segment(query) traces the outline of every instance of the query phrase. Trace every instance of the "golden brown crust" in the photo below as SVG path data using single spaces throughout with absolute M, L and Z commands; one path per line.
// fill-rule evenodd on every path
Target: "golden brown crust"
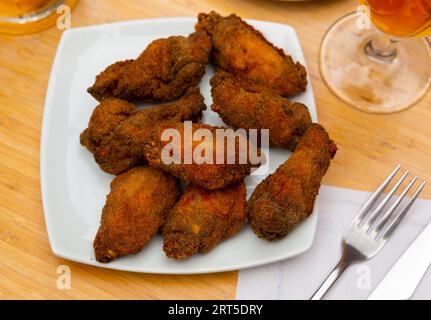
M 179 36 L 174 36 L 153 41 L 137 59 L 117 62 L 108 67 L 96 77 L 95 83 L 87 90 L 91 95 L 100 101 L 106 98 L 115 97 L 130 101 L 168 101 L 176 99 L 184 93 L 188 88 L 196 86 L 205 72 L 205 66 L 208 62 L 211 45 L 208 35 L 204 32 L 194 32 L 187 37 Z
M 181 121 L 190 120 L 194 121 L 199 119 L 205 109 L 204 99 L 197 88 L 191 88 L 187 90 L 186 94 L 177 101 L 163 104 L 155 107 L 138 110 L 134 105 L 119 99 L 106 99 L 95 109 L 90 119 L 88 128 L 81 135 L 81 144 L 87 147 L 88 150 L 93 153 L 96 161 L 103 171 L 113 174 L 118 174 L 127 170 L 137 165 L 145 163 L 145 159 L 144 152 L 142 148 L 150 132 L 158 122 L 169 120 Z
M 235 156 L 234 163 L 229 164 L 226 157 L 227 153 L 227 142 L 224 143 L 224 150 L 222 154 L 224 158 L 223 164 L 216 163 L 216 158 L 217 148 L 221 148 L 216 143 L 216 127 L 199 123 L 194 123 L 189 133 L 185 133 L 184 124 L 179 122 L 167 121 L 156 126 L 152 132 L 151 139 L 144 145 L 145 157 L 150 165 L 155 166 L 168 172 L 186 182 L 198 185 L 207 189 L 211 190 L 223 188 L 228 185 L 241 181 L 244 177 L 250 174 L 251 166 L 247 158 L 244 164 L 241 164 L 238 157 L 240 144 L 236 142 Z M 193 141 L 190 154 L 195 154 L 197 146 L 207 145 L 209 155 L 211 155 L 212 162 L 197 163 L 196 158 L 193 156 L 188 164 L 185 158 L 183 149 L 177 159 L 176 163 L 167 163 L 162 157 L 162 149 L 172 141 L 161 141 L 162 133 L 169 129 L 173 129 L 180 134 L 181 142 L 188 141 L 192 141 L 192 136 L 198 129 L 207 129 L 211 132 L 213 140 L 209 141 L 203 139 L 199 141 Z M 180 148 L 185 148 L 183 143 Z M 246 151 L 242 150 L 247 155 Z
M 198 31 L 206 31 L 211 37 L 212 45 L 211 60 L 217 67 L 234 74 L 241 86 L 248 90 L 256 92 L 269 91 L 278 95 L 291 96 L 299 93 L 305 91 L 307 83 L 307 74 L 305 68 L 298 62 L 295 63 L 291 57 L 285 54 L 283 50 L 276 47 L 271 43 L 258 31 L 234 14 L 226 17 L 221 16 L 214 11 L 208 14 L 200 13 L 198 17 L 198 22 L 194 28 Z
M 105 139 L 107 139 L 111 133 L 122 122 L 138 111 L 135 105 L 123 100 L 114 98 L 110 98 L 105 100 L 94 109 L 87 128 L 80 135 L 81 144 L 87 147 L 90 152 L 94 153 L 99 145 L 103 144 Z
M 270 175 L 256 187 L 247 205 L 249 222 L 253 230 L 258 236 L 268 240 L 274 240 L 284 237 L 313 212 L 314 203 L 319 190 L 322 178 L 326 172 L 337 149 L 335 144 L 330 139 L 324 128 L 318 124 L 313 124 L 308 130 L 289 159 L 277 169 L 275 173 Z
M 269 141 L 272 146 L 279 146 L 293 151 L 298 142 L 312 122 L 310 114 L 306 106 L 300 103 L 294 103 L 283 97 L 267 93 L 255 93 L 247 91 L 239 86 L 232 75 L 223 71 L 219 71 L 211 80 L 211 89 L 213 101 L 212 110 L 218 113 L 225 123 L 235 128 L 254 129 L 269 129 Z
M 174 205 L 180 195 L 180 191 L 177 179 L 157 169 L 143 166 L 134 168 L 116 177 L 111 184 L 111 189 L 102 212 L 101 223 L 93 244 L 97 261 L 105 263 L 123 255 L 137 253 L 148 243 L 164 222 L 169 211 Z
M 194 185 L 188 185 L 185 190 L 181 198 L 170 212 L 163 228 L 164 245 L 163 250 L 168 257 L 176 259 L 183 259 L 193 255 L 198 252 L 204 253 L 210 250 L 221 241 L 235 234 L 241 229 L 245 222 L 246 218 L 246 191 L 244 181 L 213 192 Z

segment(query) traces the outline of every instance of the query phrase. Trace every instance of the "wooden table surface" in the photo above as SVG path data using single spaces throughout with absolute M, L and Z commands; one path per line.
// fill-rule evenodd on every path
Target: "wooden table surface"
M 39 146 L 44 100 L 51 67 L 61 33 L 56 27 L 35 34 L 23 36 L 0 35 L 0 299 L 90 298 L 167 299 L 231 299 L 235 297 L 237 272 L 189 276 L 175 276 L 127 273 L 87 266 L 57 258 L 51 252 L 46 232 L 41 200 L 39 173 Z M 326 0 L 297 3 L 257 0 L 174 0 L 128 1 L 121 2 L 112 0 L 81 0 L 72 13 L 72 27 L 84 26 L 128 20 L 170 16 L 196 16 L 198 12 L 215 10 L 222 14 L 236 13 L 245 18 L 265 20 L 290 24 L 296 28 L 305 53 L 317 101 L 319 120 L 328 130 L 340 149 L 337 156 L 324 180 L 325 184 L 371 191 L 387 173 L 398 163 L 410 168 L 413 172 L 427 179 L 431 168 L 431 95 L 409 110 L 393 115 L 369 115 L 353 109 L 340 102 L 326 87 L 319 74 L 317 59 L 320 42 L 327 28 L 340 16 L 354 10 L 357 5 L 355 0 Z M 71 269 L 71 289 L 61 290 L 57 288 L 57 267 L 65 264 Z M 431 197 L 431 187 L 423 195 L 427 198 Z

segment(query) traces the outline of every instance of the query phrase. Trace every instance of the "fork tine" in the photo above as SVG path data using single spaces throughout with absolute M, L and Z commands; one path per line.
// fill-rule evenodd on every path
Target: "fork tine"
M 399 205 L 400 204 L 416 181 L 417 180 L 417 176 L 415 176 L 404 190 L 400 196 L 398 198 L 391 206 L 383 215 L 383 216 L 377 224 L 375 228 L 370 227 L 371 230 L 377 234 L 381 231 L 383 227 L 386 223 L 391 217 Z
M 406 177 L 408 175 L 409 171 L 407 170 L 397 182 L 387 195 L 385 197 L 382 201 L 369 216 L 365 216 L 363 220 L 359 226 L 361 228 L 364 224 L 368 224 L 368 226 L 371 226 L 381 213 L 383 209 L 389 201 L 399 187 Z
M 358 221 L 361 222 L 370 208 L 372 207 L 378 198 L 399 170 L 401 166 L 397 165 L 395 169 L 393 171 L 383 182 L 362 207 L 357 214 L 356 214 L 351 223 L 357 223 Z
M 397 227 L 401 221 L 405 216 L 426 185 L 426 182 L 423 182 L 418 188 L 412 197 L 394 219 L 386 225 L 383 232 L 382 233 L 382 238 L 385 240 L 389 238 Z

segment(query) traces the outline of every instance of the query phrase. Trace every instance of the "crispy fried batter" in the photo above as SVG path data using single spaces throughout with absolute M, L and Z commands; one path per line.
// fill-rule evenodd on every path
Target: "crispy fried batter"
M 168 257 L 176 259 L 183 259 L 193 255 L 198 252 L 206 253 L 221 241 L 235 234 L 241 229 L 245 222 L 246 218 L 246 191 L 244 181 L 219 190 L 213 191 L 209 191 L 194 185 L 188 185 L 183 195 L 174 207 L 170 212 L 163 228 L 164 244 L 163 250 Z
M 138 111 L 135 105 L 124 100 L 114 98 L 110 98 L 105 100 L 94 109 L 87 128 L 81 133 L 80 140 L 82 145 L 86 147 L 90 152 L 95 153 L 99 146 L 105 144 L 110 135 L 118 126 L 122 122 Z
M 224 146 L 220 146 L 216 141 L 216 127 L 199 123 L 194 123 L 189 131 L 184 129 L 184 124 L 179 122 L 168 121 L 158 125 L 152 132 L 152 138 L 148 140 L 144 147 L 146 159 L 150 165 L 160 168 L 189 183 L 192 183 L 210 190 L 223 188 L 227 185 L 241 181 L 244 177 L 250 174 L 252 165 L 249 160 L 246 147 L 248 146 L 235 141 L 231 165 L 227 162 L 228 148 L 227 138 L 225 141 Z M 205 137 L 198 141 L 192 141 L 195 134 L 199 129 L 208 129 L 212 136 L 208 139 Z M 162 141 L 162 134 L 172 129 L 179 134 L 176 140 Z M 197 162 L 195 155 L 204 157 L 208 156 L 209 162 L 202 158 L 202 163 Z M 170 150 L 169 159 L 164 159 L 163 150 Z M 217 156 L 218 151 L 224 157 L 223 161 L 217 162 Z M 185 143 L 191 142 L 191 147 L 186 151 Z M 241 162 L 240 151 L 245 157 L 245 161 Z M 189 158 L 185 158 L 185 154 L 190 154 Z M 164 140 L 170 139 L 168 134 Z M 178 141 L 182 144 L 177 145 Z
M 295 63 L 291 57 L 285 54 L 283 50 L 276 47 L 264 38 L 261 33 L 235 15 L 231 15 L 227 17 L 222 17 L 214 11 L 209 14 L 200 13 L 198 17 L 198 22 L 194 29 L 199 31 L 204 30 L 211 36 L 212 45 L 211 60 L 216 66 L 235 75 L 240 82 L 242 87 L 246 88 L 251 91 L 259 92 L 268 90 L 275 94 L 286 96 L 291 96 L 299 93 L 305 91 L 307 83 L 305 68 L 299 62 Z
M 322 179 L 330 164 L 330 159 L 334 157 L 337 149 L 335 144 L 330 139 L 324 128 L 317 124 L 313 124 L 308 130 L 298 145 L 292 156 L 273 173 L 257 186 L 248 202 L 248 217 L 252 228 L 258 236 L 270 241 L 284 237 L 312 213 L 315 201 Z
M 179 36 L 174 36 L 153 41 L 137 59 L 117 62 L 108 67 L 96 77 L 95 83 L 87 91 L 99 101 L 109 97 L 114 97 L 132 101 L 136 100 L 143 101 L 168 101 L 178 98 L 189 88 L 197 85 L 204 73 L 211 47 L 210 39 L 205 32 L 194 32 L 187 37 Z
M 104 171 L 113 174 L 118 174 L 140 164 L 145 163 L 144 153 L 142 148 L 151 130 L 158 122 L 168 120 L 182 121 L 189 120 L 199 120 L 205 107 L 202 96 L 197 88 L 190 88 L 183 97 L 177 101 L 160 105 L 155 107 L 138 110 L 134 105 L 123 100 L 113 98 L 104 100 L 100 105 L 96 107 L 90 120 L 88 128 L 81 134 L 81 144 L 87 147 L 89 151 L 93 153 L 96 161 Z
M 267 93 L 257 93 L 249 92 L 239 86 L 235 81 L 232 75 L 223 71 L 219 71 L 211 80 L 213 104 L 211 108 L 220 115 L 225 123 L 236 128 L 253 129 L 269 129 L 269 141 L 272 146 L 279 146 L 293 151 L 298 142 L 312 122 L 310 114 L 306 106 L 300 103 L 294 103 L 283 97 Z
M 111 191 L 107 198 L 102 214 L 100 227 L 93 244 L 97 261 L 106 263 L 120 256 L 128 254 L 134 254 L 141 250 L 150 240 L 164 222 L 169 211 L 174 205 L 180 194 L 178 180 L 170 175 L 154 168 L 142 166 L 134 168 L 116 177 L 111 184 Z

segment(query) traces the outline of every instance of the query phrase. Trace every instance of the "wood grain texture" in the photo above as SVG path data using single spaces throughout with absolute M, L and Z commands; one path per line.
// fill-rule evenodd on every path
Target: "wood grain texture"
M 54 256 L 50 250 L 43 215 L 39 182 L 39 149 L 41 125 L 45 94 L 52 62 L 61 33 L 55 27 L 37 34 L 22 36 L 12 36 L 0 35 L 0 299 L 29 298 L 73 299 L 82 298 L 179 299 L 202 299 L 235 298 L 237 272 L 190 276 L 174 276 L 139 274 L 107 270 L 65 261 Z M 328 130 L 340 149 L 338 155 L 324 180 L 326 184 L 370 191 L 398 163 L 410 168 L 414 173 L 427 179 L 431 166 L 431 141 L 430 136 L 431 112 L 429 95 L 414 107 L 401 113 L 390 115 L 369 115 L 353 109 L 336 99 L 322 81 L 318 69 L 317 59 L 320 42 L 326 30 L 337 18 L 355 9 L 357 4 L 354 0 L 336 1 L 327 0 L 296 3 L 256 0 L 224 0 L 218 1 L 194 0 L 125 1 L 103 0 L 81 0 L 72 15 L 72 26 L 76 27 L 127 20 L 167 16 L 196 16 L 198 12 L 215 10 L 223 14 L 236 13 L 245 18 L 265 20 L 290 24 L 295 27 L 304 50 L 317 101 L 319 120 Z M 72 270 L 72 289 L 60 290 L 56 288 L 57 266 L 67 264 Z M 429 198 L 431 194 L 431 187 L 423 195 Z

